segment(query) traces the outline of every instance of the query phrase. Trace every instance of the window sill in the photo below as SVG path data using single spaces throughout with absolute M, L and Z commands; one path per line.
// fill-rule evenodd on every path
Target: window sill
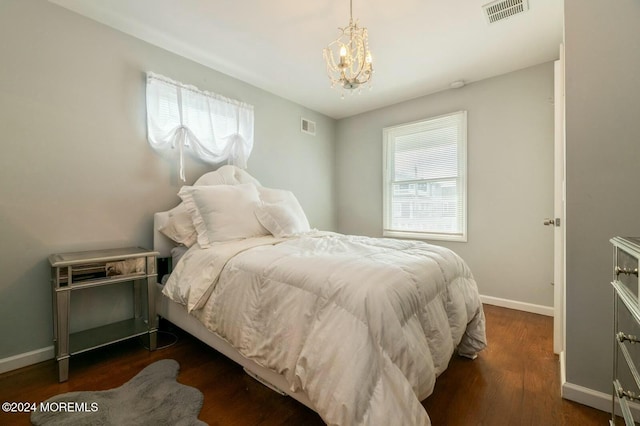
M 386 237 L 407 239 L 430 240 L 446 241 L 455 242 L 467 242 L 466 234 L 446 234 L 428 233 L 405 231 L 399 231 L 383 230 L 383 236 Z

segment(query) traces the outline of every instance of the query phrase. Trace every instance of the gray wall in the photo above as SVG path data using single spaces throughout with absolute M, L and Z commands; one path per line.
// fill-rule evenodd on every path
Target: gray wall
M 336 227 L 333 177 L 335 121 L 298 105 L 72 13 L 42 0 L 1 0 L 0 5 L 0 123 L 0 235 L 3 241 L 0 250 L 0 359 L 49 346 L 52 342 L 51 299 L 47 255 L 57 252 L 136 245 L 152 246 L 152 213 L 175 206 L 180 185 L 174 153 L 160 154 L 152 150 L 146 141 L 144 96 L 146 71 L 151 71 L 255 105 L 255 144 L 248 170 L 265 185 L 290 189 L 297 195 L 313 226 L 330 230 Z M 187 164 L 187 184 L 214 167 L 190 159 Z M 299 132 L 301 115 L 317 122 L 317 136 L 312 137 Z M 123 309 L 109 307 L 112 315 L 121 315 Z M 88 300 L 84 310 L 95 310 L 96 305 Z
M 540 65 L 468 85 L 461 89 L 445 91 L 338 121 L 336 151 L 338 226 L 339 232 L 375 236 L 382 236 L 382 129 L 387 126 L 405 123 L 464 109 L 468 111 L 468 243 L 433 242 L 452 248 L 468 262 L 478 282 L 482 295 L 553 307 L 553 257 L 553 230 L 542 225 L 543 218 L 553 213 L 553 62 Z
M 566 283 L 566 374 L 567 382 L 608 393 L 611 389 L 612 322 L 611 263 L 611 247 L 607 240 L 616 235 L 640 236 L 640 198 L 637 187 L 640 175 L 640 3 L 636 0 L 565 0 L 566 96 L 566 230 L 567 234 Z

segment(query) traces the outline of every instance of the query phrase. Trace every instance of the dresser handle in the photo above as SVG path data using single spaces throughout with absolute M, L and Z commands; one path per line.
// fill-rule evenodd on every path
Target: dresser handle
M 631 343 L 640 343 L 640 340 L 637 336 L 633 335 L 628 335 L 622 332 L 618 332 L 616 336 L 618 341 L 622 343 L 626 341 L 630 342 Z
M 629 268 L 622 268 L 618 266 L 617 265 L 614 269 L 614 270 L 616 277 L 620 275 L 620 274 L 629 275 L 633 275 L 638 276 L 638 268 L 633 269 Z
M 615 389 L 617 397 L 620 398 L 626 398 L 627 400 L 634 401 L 640 401 L 640 396 L 634 392 L 632 391 L 624 390 L 620 384 L 616 383 L 617 384 L 617 388 Z

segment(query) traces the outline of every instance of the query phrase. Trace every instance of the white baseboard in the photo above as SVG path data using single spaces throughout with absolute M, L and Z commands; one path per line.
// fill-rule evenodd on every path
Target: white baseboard
M 553 317 L 554 315 L 554 307 L 539 305 L 494 297 L 482 295 L 480 296 L 481 301 L 486 304 L 502 307 L 533 313 Z
M 562 398 L 579 403 L 596 409 L 610 413 L 612 408 L 612 395 L 567 382 L 562 385 L 561 392 Z M 636 419 L 640 418 L 640 404 L 631 402 L 629 402 L 629 406 L 633 415 Z M 621 415 L 618 404 L 616 404 L 616 414 Z
M 5 358 L 0 360 L 0 373 L 2 373 L 20 368 L 34 364 L 54 358 L 54 347 L 52 346 L 47 347 Z

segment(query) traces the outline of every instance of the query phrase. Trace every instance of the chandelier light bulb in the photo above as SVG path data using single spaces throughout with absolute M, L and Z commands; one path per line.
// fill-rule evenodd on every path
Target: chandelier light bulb
M 339 57 L 340 57 L 338 67 L 339 69 L 343 70 L 348 67 L 347 52 L 346 46 L 342 45 L 340 48 Z

